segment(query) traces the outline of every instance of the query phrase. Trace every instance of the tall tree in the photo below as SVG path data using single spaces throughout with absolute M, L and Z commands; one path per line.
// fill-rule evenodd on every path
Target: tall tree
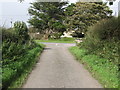
M 88 27 L 92 25 L 98 21 L 105 18 L 110 18 L 112 13 L 112 12 L 106 4 L 98 2 L 94 3 L 95 2 L 78 2 L 74 5 L 76 6 L 73 6 L 72 14 L 71 15 L 67 14 L 66 23 L 64 23 L 68 26 L 68 30 L 75 30 L 75 32 L 80 33 L 84 32 L 84 33 L 86 32 Z
M 29 13 L 32 17 L 33 18 L 29 19 L 28 23 L 29 22 L 33 27 L 38 28 L 39 32 L 43 32 L 49 34 L 53 32 L 61 32 L 65 31 L 65 26 L 63 25 L 64 15 L 65 17 L 64 10 L 66 8 L 62 7 L 64 6 L 68 3 L 66 2 L 35 2 L 30 4 L 32 5 L 29 9 Z

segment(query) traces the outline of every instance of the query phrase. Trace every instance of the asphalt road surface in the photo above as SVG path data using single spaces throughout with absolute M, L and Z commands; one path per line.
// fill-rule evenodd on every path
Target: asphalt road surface
M 28 79 L 23 87 L 24 88 L 102 88 L 102 87 L 98 82 L 98 81 L 94 79 L 86 69 L 84 69 L 83 65 L 78 62 L 68 50 L 68 47 L 76 45 L 74 44 L 69 44 L 61 43 L 63 44 L 57 43 L 43 43 L 46 44 L 46 47 L 43 52 L 40 58 L 40 59 L 36 65 L 34 69 L 29 76 Z

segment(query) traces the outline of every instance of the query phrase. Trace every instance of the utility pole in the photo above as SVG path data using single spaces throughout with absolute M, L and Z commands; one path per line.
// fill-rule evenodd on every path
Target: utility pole
M 12 18 L 10 22 L 11 24 L 11 29 L 12 27 L 12 22 L 13 24 L 12 20 Z

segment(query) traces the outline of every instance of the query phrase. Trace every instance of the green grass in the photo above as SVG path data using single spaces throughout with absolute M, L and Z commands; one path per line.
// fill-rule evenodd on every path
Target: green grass
M 103 58 L 101 58 L 98 56 L 92 54 L 88 54 L 87 50 L 83 49 L 78 48 L 80 47 L 74 46 L 76 47 L 70 47 L 69 49 L 70 51 L 77 59 L 78 60 L 85 65 L 86 68 L 92 73 L 93 77 L 94 77 L 104 86 L 102 87 L 109 88 L 118 88 L 118 80 L 119 82 L 118 77 L 118 67 L 114 64 Z
M 8 66 L 10 67 L 3 68 L 3 72 L 4 72 L 3 74 L 4 86 L 8 85 L 6 86 L 8 87 L 4 87 L 5 89 L 9 88 L 10 90 L 14 88 L 19 88 L 25 83 L 26 79 L 31 71 L 32 71 L 33 67 L 36 63 L 37 62 L 41 52 L 42 52 L 44 45 L 41 44 L 36 47 L 30 50 L 28 50 L 26 55 L 19 60 L 21 61 L 18 61 L 10 65 Z M 11 69 L 14 68 L 15 68 L 15 70 Z M 9 84 L 10 81 L 10 86 Z
M 75 43 L 75 39 L 73 38 L 65 38 L 61 39 L 55 39 L 43 40 L 34 40 L 37 42 L 46 42 L 59 43 Z

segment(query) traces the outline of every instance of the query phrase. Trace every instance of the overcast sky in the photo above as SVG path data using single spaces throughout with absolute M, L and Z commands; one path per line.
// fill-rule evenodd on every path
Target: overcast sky
M 18 0 L 0 0 L 0 26 L 4 26 L 3 25 L 6 27 L 11 27 L 11 20 L 13 24 L 15 21 L 22 21 L 27 22 L 27 21 L 30 17 L 28 13 L 28 9 L 30 6 L 30 4 L 29 3 L 34 1 L 36 0 L 25 0 L 24 2 L 20 3 L 19 4 Z M 114 3 L 115 4 L 110 7 L 113 11 L 114 9 L 114 14 L 113 12 L 114 16 L 116 14 L 117 16 L 118 8 L 118 1 L 120 0 L 118 0 Z M 78 0 L 69 0 L 71 4 L 72 3 L 73 3 L 77 1 Z

